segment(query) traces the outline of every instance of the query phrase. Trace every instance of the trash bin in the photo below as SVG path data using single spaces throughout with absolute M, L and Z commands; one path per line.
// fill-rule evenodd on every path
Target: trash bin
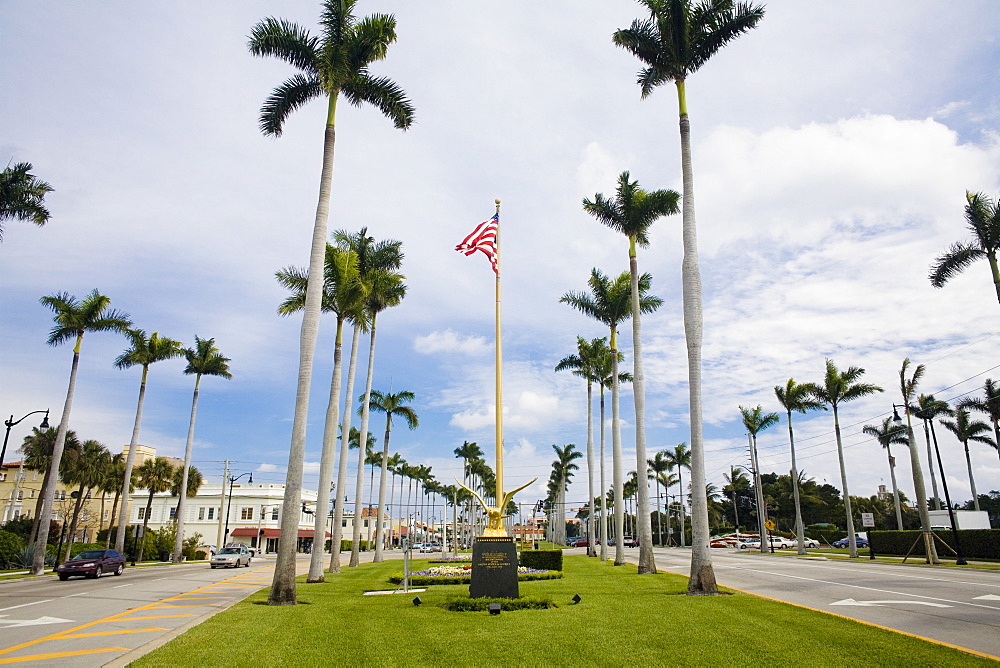
M 165 562 L 170 561 L 170 552 L 165 550 L 159 552 L 159 560 Z

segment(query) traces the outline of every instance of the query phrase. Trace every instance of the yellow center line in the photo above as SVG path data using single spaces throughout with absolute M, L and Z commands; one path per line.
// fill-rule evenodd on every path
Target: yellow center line
M 225 595 L 215 595 L 213 596 L 186 596 L 177 600 L 189 601 L 196 600 L 225 599 L 233 598 L 233 596 Z
M 66 635 L 61 638 L 77 638 L 94 637 L 146 632 L 161 631 L 167 631 L 167 628 L 163 628 L 149 627 L 151 628 L 131 629 L 124 629 L 115 631 L 97 632 L 77 634 Z
M 193 603 L 188 605 L 183 604 L 173 605 L 175 604 L 167 605 L 155 605 L 146 609 L 154 610 L 167 609 L 185 607 L 211 607 L 221 605 L 218 603 Z
M 31 655 L 19 657 L 0 658 L 0 664 L 8 664 L 26 661 L 44 660 L 88 655 L 99 653 L 129 651 L 129 648 L 119 647 L 109 647 L 93 649 Z
M 126 617 L 122 618 L 122 621 L 151 620 L 153 619 L 172 618 L 191 617 L 195 617 L 198 615 L 191 613 L 180 613 L 182 614 L 164 615 L 155 615 L 136 617 Z

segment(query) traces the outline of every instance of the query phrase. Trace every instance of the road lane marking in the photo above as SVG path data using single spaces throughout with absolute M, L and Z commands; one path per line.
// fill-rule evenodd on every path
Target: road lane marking
M 73 620 L 45 616 L 30 620 L 6 619 L 6 615 L 0 615 L 0 624 L 9 624 L 5 628 L 9 628 L 60 623 L 72 623 Z
M 107 636 L 125 634 L 160 631 L 168 631 L 168 628 L 148 627 L 150 628 L 130 629 L 124 629 L 113 631 L 98 632 L 75 634 L 63 635 L 62 639 L 70 638 L 75 639 L 79 638 Z
M 852 598 L 844 599 L 829 604 L 832 605 L 858 606 L 863 607 L 881 607 L 887 604 L 902 604 L 923 605 L 932 607 L 951 608 L 951 605 L 937 603 L 926 601 L 885 600 L 865 601 L 858 601 Z
M 988 595 L 983 595 L 974 597 L 974 600 L 1000 600 L 1000 596 L 990 594 Z
M 194 617 L 199 616 L 193 613 L 179 613 L 181 614 L 165 615 L 154 615 L 138 617 L 125 617 L 120 621 L 126 621 L 147 620 L 169 618 Z
M 118 647 L 110 647 L 106 648 L 102 648 L 51 653 L 5 658 L 0 658 L 0 664 L 7 664 L 28 661 L 46 660 L 50 659 L 89 655 L 93 654 L 109 652 L 128 651 L 128 648 Z
M 68 598 L 82 596 L 87 594 L 91 592 L 78 592 L 80 593 L 72 594 L 60 597 L 61 598 Z
M 121 588 L 126 587 L 133 586 L 133 583 L 129 583 L 127 584 L 123 584 L 112 587 L 110 588 Z
M 0 612 L 16 609 L 38 604 L 50 602 L 55 599 L 49 599 L 47 600 L 37 601 L 29 603 L 21 604 L 4 608 L 0 608 Z
M 157 610 L 160 609 L 181 608 L 184 607 L 207 607 L 218 606 L 218 603 L 193 603 L 189 605 L 182 604 L 180 605 L 155 605 L 147 609 Z

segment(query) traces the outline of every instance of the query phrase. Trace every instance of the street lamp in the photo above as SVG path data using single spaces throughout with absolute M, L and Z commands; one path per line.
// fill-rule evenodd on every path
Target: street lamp
M 231 476 L 227 479 L 230 481 L 230 486 L 227 506 L 226 511 L 224 536 L 223 545 L 224 547 L 228 542 L 228 538 L 229 532 L 228 527 L 231 508 L 232 492 L 235 481 L 246 475 L 249 475 L 248 483 L 252 485 L 252 472 L 240 474 L 239 476 Z
M 9 419 L 3 422 L 6 427 L 5 437 L 3 443 L 2 449 L 0 449 L 0 467 L 2 467 L 4 460 L 10 432 L 12 427 L 18 424 L 29 416 L 38 413 L 45 413 L 41 423 L 38 428 L 40 432 L 44 433 L 49 427 L 48 419 L 49 409 L 44 410 L 32 411 L 15 422 L 12 414 Z
M 937 462 L 947 505 L 953 538 L 955 542 L 956 561 L 956 565 L 967 565 L 961 547 L 952 505 L 938 445 L 935 439 L 934 445 Z M 897 411 L 897 405 L 893 404 L 893 422 L 898 426 L 902 426 L 902 420 Z M 933 462 L 929 465 L 933 468 Z

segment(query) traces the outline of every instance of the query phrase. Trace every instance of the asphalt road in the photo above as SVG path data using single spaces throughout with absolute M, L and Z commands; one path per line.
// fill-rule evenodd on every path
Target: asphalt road
M 818 558 L 800 558 L 793 555 L 770 555 L 715 549 L 711 553 L 718 584 L 843 616 L 983 653 L 995 658 L 1000 657 L 1000 572 L 946 567 L 896 565 L 872 562 L 866 559 L 846 560 Z M 658 569 L 689 575 L 691 550 L 678 548 L 653 548 Z M 639 549 L 626 549 L 627 561 L 636 562 Z
M 271 583 L 274 560 L 255 559 L 248 569 L 211 569 L 207 563 L 128 568 L 121 576 L 108 575 L 96 580 L 75 578 L 62 582 L 55 575 L 0 582 L 0 664 L 21 663 L 50 666 L 103 666 L 158 638 L 210 616 Z

